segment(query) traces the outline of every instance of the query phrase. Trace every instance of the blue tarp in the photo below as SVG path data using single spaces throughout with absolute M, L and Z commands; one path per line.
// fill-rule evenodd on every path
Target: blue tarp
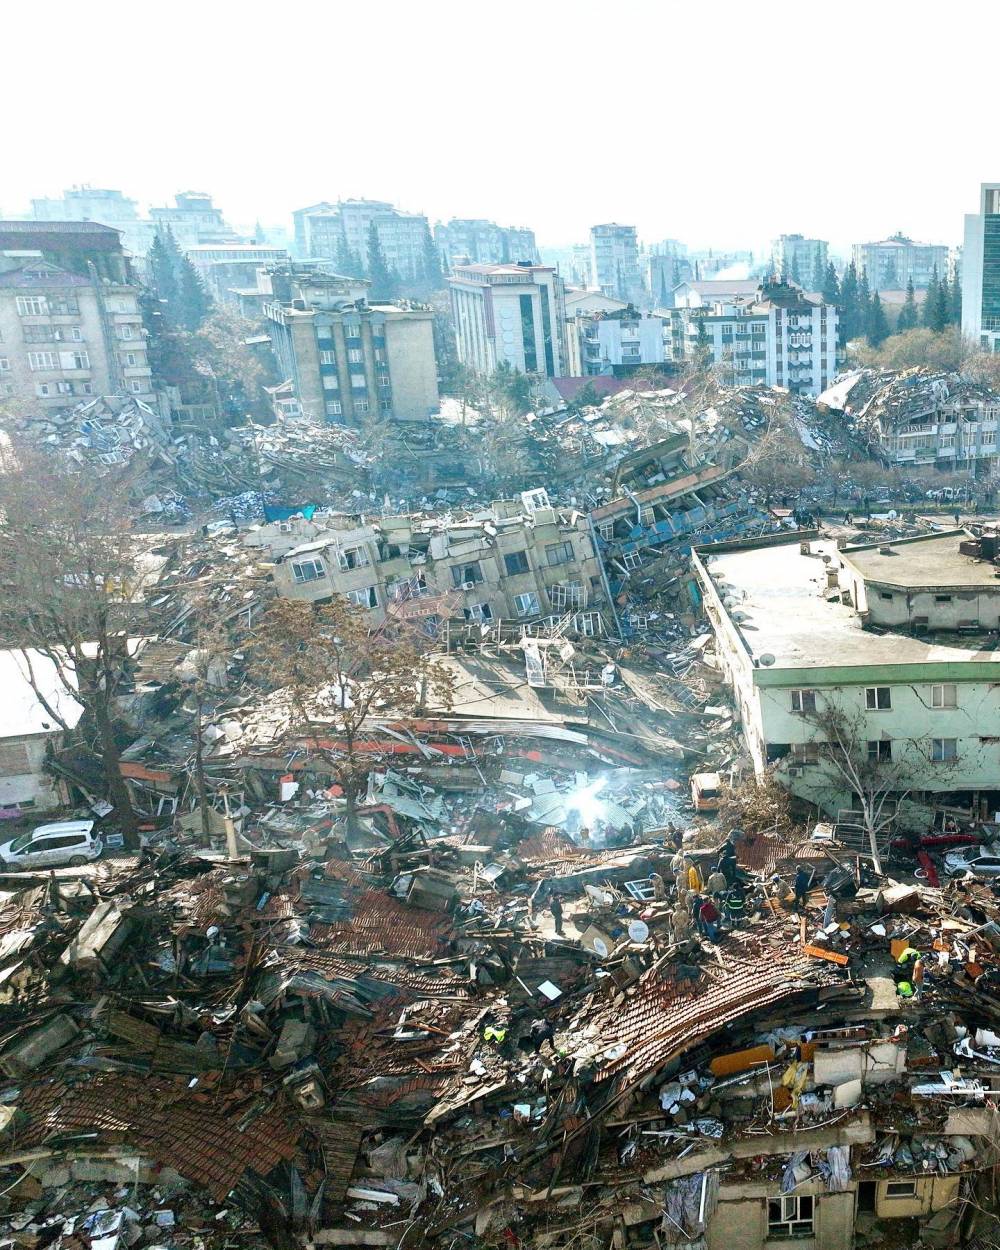
M 314 503 L 300 506 L 288 506 L 264 505 L 264 517 L 266 522 L 274 522 L 287 520 L 296 515 L 301 515 L 307 520 L 311 520 L 317 507 Z

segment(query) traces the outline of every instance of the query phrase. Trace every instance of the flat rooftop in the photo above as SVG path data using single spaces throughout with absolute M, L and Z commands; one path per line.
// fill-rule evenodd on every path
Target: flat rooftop
M 864 630 L 855 608 L 840 603 L 836 590 L 828 590 L 823 555 L 829 555 L 835 568 L 839 554 L 835 542 L 811 541 L 812 556 L 800 554 L 798 541 L 716 553 L 710 547 L 698 552 L 719 594 L 731 597 L 730 618 L 756 661 L 763 656 L 773 656 L 773 664 L 761 665 L 762 669 L 863 668 L 873 665 L 980 663 L 1000 664 L 1000 651 L 982 650 L 987 635 L 964 637 L 949 634 L 945 643 L 934 635 L 911 636 L 905 633 L 880 633 Z
M 904 589 L 922 589 L 955 588 L 1000 590 L 1000 580 L 995 576 L 996 568 L 990 561 L 962 554 L 958 544 L 973 537 L 962 530 L 954 530 L 919 538 L 846 549 L 840 554 L 865 580 Z M 891 549 L 891 554 L 882 554 L 885 548 Z

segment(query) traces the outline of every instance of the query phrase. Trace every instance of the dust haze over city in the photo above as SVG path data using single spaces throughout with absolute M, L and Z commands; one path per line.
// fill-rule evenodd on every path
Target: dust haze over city
M 1000 21 L 990 6 L 658 4 L 321 6 L 70 6 L 4 12 L 0 291 L 0 1245 L 15 1250 L 458 1250 L 778 1250 L 999 1250 L 1000 1228 L 1000 155 L 990 156 Z

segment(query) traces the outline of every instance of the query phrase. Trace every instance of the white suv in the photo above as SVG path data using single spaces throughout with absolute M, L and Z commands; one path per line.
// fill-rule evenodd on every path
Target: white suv
M 45 868 L 67 865 L 78 866 L 99 858 L 103 849 L 102 838 L 94 833 L 94 821 L 69 821 L 42 825 L 0 846 L 0 865 L 7 870 Z

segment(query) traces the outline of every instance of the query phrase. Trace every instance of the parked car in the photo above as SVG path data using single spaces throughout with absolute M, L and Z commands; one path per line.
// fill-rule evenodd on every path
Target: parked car
M 103 851 L 103 843 L 100 835 L 94 833 L 94 820 L 79 820 L 53 823 L 39 826 L 27 833 L 21 835 L 0 846 L 0 862 L 5 870 L 30 869 L 82 865 L 97 859 Z
M 947 854 L 944 859 L 945 872 L 950 876 L 962 876 L 969 873 L 976 877 L 987 878 L 1000 878 L 1000 855 L 991 850 L 968 847 Z

